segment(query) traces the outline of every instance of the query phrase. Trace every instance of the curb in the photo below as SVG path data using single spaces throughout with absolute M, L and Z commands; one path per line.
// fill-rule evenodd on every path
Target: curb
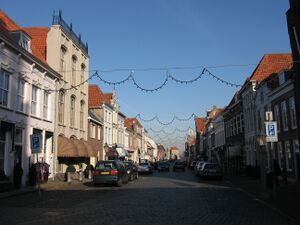
M 0 199 L 4 199 L 16 196 L 24 195 L 35 192 L 38 192 L 38 189 L 34 188 L 29 188 L 25 190 L 16 191 L 12 191 L 0 193 Z
M 225 179 L 226 182 L 230 184 L 233 188 L 247 195 L 253 199 L 254 200 L 276 212 L 287 219 L 291 221 L 292 223 L 297 224 L 297 223 L 296 219 L 295 219 L 279 209 L 268 203 L 259 197 L 240 187 L 229 180 L 227 179 Z

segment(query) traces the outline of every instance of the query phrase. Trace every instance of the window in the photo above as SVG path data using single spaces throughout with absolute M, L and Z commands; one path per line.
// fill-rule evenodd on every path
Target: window
M 0 170 L 4 170 L 5 149 L 5 134 L 6 134 L 4 129 L 0 129 Z
M 49 115 L 48 117 L 49 111 L 49 94 L 46 90 L 44 93 L 43 109 L 43 117 L 44 119 L 48 119 Z
M 70 126 L 73 127 L 75 126 L 75 96 L 71 96 L 71 105 L 70 120 Z
M 5 71 L 1 69 L 0 78 L 0 105 L 5 106 L 7 106 L 8 102 L 8 98 L 9 84 L 9 74 Z
M 36 86 L 32 86 L 31 104 L 31 114 L 37 116 L 39 115 L 37 115 L 38 113 L 38 88 Z
M 58 122 L 62 124 L 63 124 L 64 120 L 64 92 L 62 91 L 59 92 L 58 103 Z
M 97 137 L 98 140 L 102 139 L 101 138 L 101 128 L 102 127 L 98 126 Z
M 263 103 L 264 103 L 264 93 L 262 92 L 260 92 L 260 102 Z
M 286 165 L 286 169 L 289 171 L 293 170 L 292 169 L 292 159 L 291 154 L 290 143 L 289 141 L 285 141 L 285 151 Z
M 20 36 L 19 45 L 25 49 L 29 52 L 31 52 L 31 47 L 30 38 L 28 37 L 22 32 Z
M 284 164 L 284 156 L 283 154 L 282 143 L 280 142 L 277 143 L 278 157 L 278 162 L 280 166 L 280 168 L 283 168 Z
M 293 149 L 295 154 L 297 154 L 298 153 L 299 155 L 299 140 L 298 139 L 294 139 L 293 142 Z
M 288 129 L 288 121 L 287 112 L 286 101 L 282 101 L 284 102 L 281 102 L 281 106 L 282 120 L 282 127 L 284 131 L 287 131 Z
M 83 130 L 84 124 L 84 101 L 81 101 L 80 106 L 80 129 Z
M 262 123 L 260 111 L 258 109 L 257 114 L 257 123 L 258 131 L 261 132 L 262 130 Z
M 296 110 L 295 105 L 295 98 L 293 97 L 292 96 L 289 100 L 289 108 L 290 112 L 291 128 L 293 129 L 297 128 Z
M 90 129 L 90 136 L 91 138 L 95 138 L 95 125 L 93 124 L 91 124 Z
M 80 75 L 81 79 L 81 83 L 83 83 L 85 80 L 85 68 L 86 68 L 84 64 L 82 64 L 81 67 L 81 74 Z
M 18 82 L 17 100 L 17 109 L 18 111 L 23 112 L 24 110 L 24 100 L 25 98 L 24 93 L 25 81 L 21 79 L 19 79 Z
M 71 80 L 72 78 L 71 82 L 73 86 L 76 86 L 76 63 L 77 61 L 76 56 L 73 56 L 72 59 L 72 76 Z
M 279 133 L 281 129 L 281 127 L 280 115 L 279 110 L 279 105 L 274 105 L 274 118 L 277 123 L 277 129 Z
M 65 72 L 66 68 L 65 57 L 67 49 L 65 47 L 61 46 L 60 53 L 60 72 L 64 79 L 65 79 L 65 74 L 66 70 Z

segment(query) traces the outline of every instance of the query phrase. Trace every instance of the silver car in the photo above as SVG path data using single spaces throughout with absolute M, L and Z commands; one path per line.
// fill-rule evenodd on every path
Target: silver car
M 205 162 L 202 167 L 200 171 L 199 170 L 199 175 L 202 179 L 207 178 L 213 178 L 220 179 L 220 181 L 223 177 L 223 173 L 221 167 L 216 163 Z
M 144 163 L 140 163 L 138 167 L 138 172 L 141 173 L 153 173 L 153 169 L 150 163 L 146 162 Z

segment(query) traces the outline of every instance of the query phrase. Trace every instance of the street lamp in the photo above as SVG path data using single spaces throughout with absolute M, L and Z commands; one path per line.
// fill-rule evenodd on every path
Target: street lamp
M 108 156 L 107 156 L 109 149 L 109 145 L 108 147 L 107 141 L 104 146 L 105 156 L 106 160 Z
M 262 198 L 267 198 L 266 186 L 266 182 L 265 165 L 265 151 L 264 151 L 266 143 L 266 139 L 265 135 L 260 135 L 258 136 L 257 137 L 257 143 L 259 147 L 260 153 L 260 170 L 261 174 L 260 179 L 261 179 L 260 186 L 260 194 Z

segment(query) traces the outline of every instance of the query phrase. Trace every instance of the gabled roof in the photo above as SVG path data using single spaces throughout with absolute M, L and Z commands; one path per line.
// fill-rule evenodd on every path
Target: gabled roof
M 8 31 L 14 31 L 21 30 L 21 27 L 14 21 L 1 10 L 0 9 L 0 14 L 1 28 L 3 28 L 7 30 Z
M 292 58 L 292 54 L 288 53 L 285 53 L 281 54 L 265 54 L 256 68 L 249 79 L 250 80 L 261 81 L 267 78 L 271 75 L 275 73 L 278 73 L 283 70 L 290 69 L 292 68 L 292 64 L 293 60 Z
M 30 35 L 32 39 L 31 40 L 32 53 L 36 56 L 42 61 L 46 63 L 46 50 L 47 46 L 46 45 L 47 35 L 50 29 L 47 27 L 34 27 L 32 28 L 25 28 L 23 29 L 26 33 Z
M 103 93 L 98 85 L 94 84 L 90 84 L 89 87 L 89 107 L 97 107 L 102 106 L 103 103 L 105 103 L 109 105 L 111 105 L 111 101 L 113 97 L 113 93 Z
M 198 133 L 204 133 L 206 132 L 206 128 L 205 125 L 206 119 L 202 117 L 199 117 L 195 119 L 196 131 Z
M 88 106 L 91 107 L 101 106 L 102 104 L 102 96 L 103 94 L 99 86 L 94 84 L 90 84 L 88 90 Z
M 124 125 L 126 127 L 130 129 L 132 129 L 133 125 L 134 124 L 135 124 L 140 128 L 142 128 L 143 127 L 137 118 L 125 118 Z

